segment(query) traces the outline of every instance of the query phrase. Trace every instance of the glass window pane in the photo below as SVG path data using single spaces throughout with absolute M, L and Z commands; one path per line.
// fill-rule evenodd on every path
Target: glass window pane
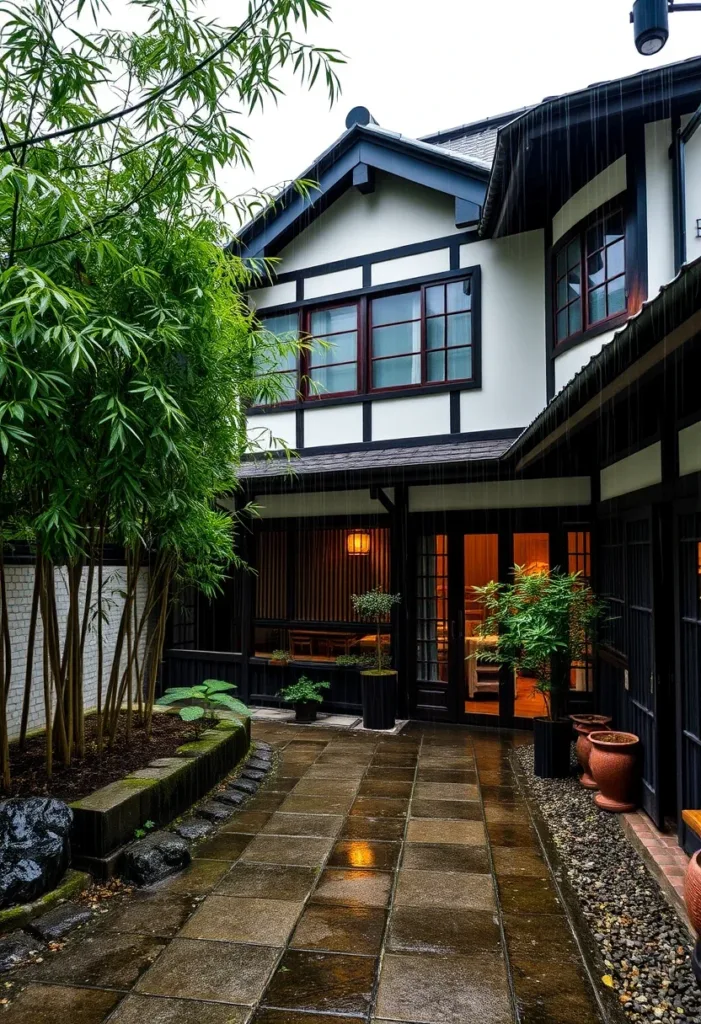
M 443 313 L 445 310 L 445 289 L 443 285 L 432 287 L 426 289 L 426 314 L 430 316 Z
M 312 366 L 326 365 L 354 360 L 357 358 L 357 333 L 354 331 L 349 333 L 333 335 L 329 340 L 327 345 L 314 344 L 311 354 L 311 362 Z
M 582 329 L 581 314 L 581 301 L 577 300 L 569 306 L 569 334 L 571 335 L 578 332 Z
M 466 379 L 472 377 L 472 349 L 468 347 L 454 350 L 449 349 L 447 353 L 448 369 L 448 379 L 452 380 L 461 379 Z
M 372 331 L 373 353 L 374 357 L 415 352 L 420 352 L 420 323 L 417 321 L 385 327 L 376 328 Z
M 604 246 L 604 228 L 603 223 L 599 222 L 587 230 L 587 252 L 592 253 Z
M 445 318 L 441 316 L 437 317 L 426 320 L 426 329 L 427 349 L 433 349 L 445 347 Z
M 313 336 L 322 338 L 331 333 L 354 331 L 357 329 L 357 311 L 356 304 L 313 312 L 311 316 L 310 332 Z
M 399 294 L 372 300 L 372 326 L 395 323 L 420 318 L 420 291 Z
M 608 311 L 609 315 L 624 311 L 626 307 L 625 292 L 625 277 L 621 276 L 609 282 L 607 286 L 608 294 Z
M 291 373 L 281 373 L 275 375 L 281 386 L 281 394 L 278 400 L 283 401 L 290 401 L 296 399 L 296 371 Z
M 557 281 L 556 305 L 558 309 L 566 305 L 568 300 L 567 293 L 567 281 L 566 277 L 563 277 Z
M 456 346 L 470 344 L 471 340 L 471 314 L 467 313 L 460 313 L 448 317 L 447 342 L 448 346 Z
M 447 294 L 447 312 L 459 312 L 471 309 L 471 283 L 469 278 L 463 281 L 449 283 L 446 288 Z
M 594 323 L 606 317 L 606 288 L 603 286 L 594 290 L 589 293 L 589 322 Z
M 571 269 L 580 263 L 580 243 L 579 238 L 574 238 L 569 244 L 567 248 L 567 267 Z
M 420 383 L 420 356 L 415 355 L 377 361 L 373 363 L 373 387 L 378 388 Z
M 604 256 L 603 252 L 599 252 L 588 259 L 587 264 L 588 286 L 591 288 L 603 283 L 605 279 L 605 273 Z
M 428 352 L 427 359 L 427 380 L 432 382 L 445 380 L 445 355 L 443 351 L 435 352 Z
M 607 277 L 611 278 L 623 273 L 625 268 L 625 245 L 623 239 L 611 245 L 606 251 L 607 269 Z
M 568 301 L 575 298 L 580 297 L 581 293 L 580 269 L 579 265 L 574 269 L 570 270 L 568 274 Z
M 298 313 L 291 313 L 262 319 L 261 323 L 265 330 L 271 333 L 279 336 L 284 335 L 292 335 L 296 338 L 298 335 Z
M 622 211 L 619 210 L 609 216 L 606 221 L 605 239 L 607 244 L 615 241 L 618 237 L 622 237 L 624 233 L 623 226 L 623 220 Z
M 319 393 L 333 393 L 355 391 L 357 387 L 357 371 L 355 362 L 338 366 L 327 367 L 317 367 L 310 372 L 310 376 L 319 386 Z
M 568 313 L 566 308 L 557 314 L 556 327 L 557 341 L 562 340 L 568 336 Z
M 566 248 L 562 248 L 557 254 L 556 261 L 556 274 L 557 278 L 565 276 L 567 268 L 567 252 Z

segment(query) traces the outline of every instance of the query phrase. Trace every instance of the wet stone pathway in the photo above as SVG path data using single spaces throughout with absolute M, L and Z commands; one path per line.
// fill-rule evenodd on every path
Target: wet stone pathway
M 198 849 L 188 870 L 112 910 L 95 926 L 75 935 L 64 950 L 16 974 L 15 983 L 26 986 L 1 1019 L 22 1024 L 195 1024 L 339 1024 L 339 1020 L 412 1024 L 589 1024 L 600 1021 L 575 943 L 555 893 L 509 763 L 511 738 L 463 730 L 411 725 L 398 737 L 254 724 L 254 739 L 269 741 L 279 751 L 279 768 L 253 799 Z

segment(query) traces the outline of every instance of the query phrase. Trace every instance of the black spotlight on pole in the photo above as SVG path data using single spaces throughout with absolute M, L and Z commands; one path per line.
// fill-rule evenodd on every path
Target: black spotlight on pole
M 655 54 L 663 48 L 669 36 L 668 13 L 668 0 L 635 0 L 631 17 L 634 28 L 635 44 L 638 51 L 645 56 L 650 56 Z

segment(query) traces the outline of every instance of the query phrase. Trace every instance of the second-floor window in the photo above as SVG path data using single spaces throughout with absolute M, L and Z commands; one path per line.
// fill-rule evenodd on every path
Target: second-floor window
M 285 397 L 281 401 L 392 390 L 454 382 L 470 382 L 474 379 L 473 282 L 469 275 L 462 279 L 414 287 L 376 296 L 363 297 L 335 305 L 329 303 L 319 307 L 262 319 L 264 326 L 273 333 L 290 336 L 296 333 L 305 340 L 305 346 L 294 366 L 288 354 L 281 354 L 278 372 L 284 375 Z
M 555 251 L 554 310 L 556 344 L 626 312 L 626 269 L 623 215 L 622 210 L 616 210 L 577 230 Z

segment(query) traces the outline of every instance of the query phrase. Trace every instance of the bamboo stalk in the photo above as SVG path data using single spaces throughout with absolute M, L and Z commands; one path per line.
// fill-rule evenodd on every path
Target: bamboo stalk
M 35 563 L 34 583 L 30 616 L 25 673 L 25 682 L 19 741 L 19 750 L 25 750 L 33 676 L 36 630 L 39 611 L 39 598 L 41 582 L 41 562 L 37 556 Z

